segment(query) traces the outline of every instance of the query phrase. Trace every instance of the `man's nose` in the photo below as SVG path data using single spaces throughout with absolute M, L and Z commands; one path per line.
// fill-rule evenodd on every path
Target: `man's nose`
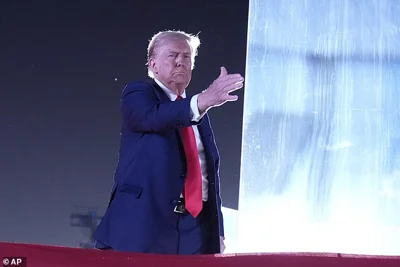
M 180 55 L 176 57 L 176 65 L 178 66 L 182 66 L 184 61 L 184 57 Z

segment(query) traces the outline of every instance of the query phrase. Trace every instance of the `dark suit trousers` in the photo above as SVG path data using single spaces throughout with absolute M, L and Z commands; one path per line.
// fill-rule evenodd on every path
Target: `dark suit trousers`
M 176 219 L 175 223 L 170 225 L 161 232 L 154 244 L 152 244 L 146 252 L 148 253 L 165 254 L 190 255 L 201 254 L 210 254 L 211 246 L 211 239 L 210 210 L 207 202 L 205 202 L 201 213 L 195 218 L 189 214 L 176 214 Z
M 213 241 L 210 221 L 211 215 L 209 203 L 203 201 L 203 211 L 195 218 L 189 214 L 174 214 L 175 218 L 175 222 L 166 226 L 162 231 L 161 229 L 156 241 L 143 253 L 166 254 L 185 255 L 208 254 L 213 254 L 212 247 L 213 247 L 212 240 Z M 95 248 L 102 250 L 112 250 L 112 248 L 105 246 L 97 242 Z

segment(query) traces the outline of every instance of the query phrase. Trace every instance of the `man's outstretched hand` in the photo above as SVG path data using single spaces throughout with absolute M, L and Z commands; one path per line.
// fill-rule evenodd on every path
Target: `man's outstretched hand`
M 242 88 L 244 79 L 240 74 L 228 74 L 228 73 L 225 67 L 221 67 L 221 71 L 219 77 L 210 85 L 208 89 L 198 95 L 198 106 L 200 114 L 204 113 L 211 108 L 214 107 L 220 106 L 229 101 L 236 101 L 239 97 L 235 95 L 230 95 L 230 93 L 237 90 Z

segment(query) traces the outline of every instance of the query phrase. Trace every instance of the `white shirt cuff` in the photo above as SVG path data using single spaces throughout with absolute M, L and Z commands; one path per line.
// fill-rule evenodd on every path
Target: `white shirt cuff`
M 198 94 L 196 95 L 194 95 L 191 99 L 190 105 L 191 109 L 191 113 L 192 119 L 190 120 L 197 122 L 203 117 L 205 113 L 201 114 L 200 113 L 198 107 L 197 98 L 198 100 Z

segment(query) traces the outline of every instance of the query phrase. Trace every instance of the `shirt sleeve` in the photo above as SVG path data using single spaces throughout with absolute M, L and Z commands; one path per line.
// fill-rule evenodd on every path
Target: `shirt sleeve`
M 192 97 L 190 102 L 191 112 L 191 120 L 197 122 L 203 117 L 205 113 L 201 114 L 200 113 L 198 108 L 198 104 L 197 102 L 198 98 L 198 94 Z

